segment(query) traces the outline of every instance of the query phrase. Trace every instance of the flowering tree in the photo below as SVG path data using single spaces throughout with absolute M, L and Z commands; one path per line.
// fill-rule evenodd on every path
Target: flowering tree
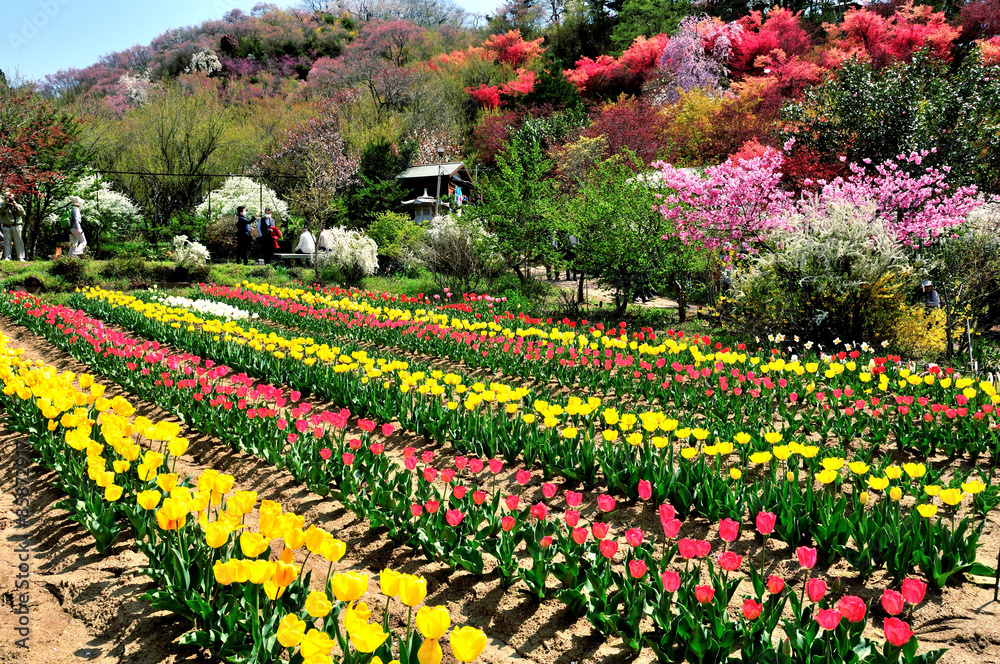
M 875 202 L 872 222 L 879 220 L 892 233 L 899 244 L 910 247 L 927 246 L 948 233 L 950 229 L 963 223 L 970 212 L 983 204 L 975 186 L 951 187 L 945 182 L 949 167 L 925 168 L 918 176 L 909 173 L 908 166 L 920 166 L 932 151 L 924 150 L 902 155 L 869 168 L 864 164 L 849 164 L 851 175 L 845 178 L 837 178 L 823 186 L 817 198 L 826 206 L 843 201 L 860 208 L 871 202 Z M 807 200 L 814 196 L 806 195 Z
M 793 207 L 790 193 L 778 188 L 784 155 L 774 150 L 768 150 L 761 156 L 746 160 L 729 161 L 706 169 L 703 175 L 688 169 L 678 169 L 664 162 L 655 162 L 652 167 L 659 169 L 666 192 L 661 195 L 659 210 L 675 227 L 674 234 L 686 244 L 697 242 L 707 248 L 743 255 L 756 253 L 774 228 L 784 227 L 782 219 Z
M 278 220 L 287 219 L 288 213 L 288 204 L 279 198 L 273 190 L 248 177 L 230 177 L 225 180 L 221 187 L 212 191 L 196 208 L 196 213 L 203 215 L 208 215 L 210 206 L 213 219 L 225 216 L 234 216 L 238 206 L 244 205 L 251 210 L 256 210 L 259 215 L 266 208 L 270 208 Z
M 129 226 L 135 223 L 139 216 L 139 209 L 127 196 L 112 189 L 109 183 L 92 175 L 83 178 L 54 206 L 57 211 L 47 216 L 46 221 L 54 226 L 71 206 L 69 196 L 73 195 L 81 197 L 84 202 L 81 208 L 81 213 L 92 229 L 113 233 L 124 233 Z
M 356 231 L 338 227 L 322 231 L 320 242 L 329 249 L 317 257 L 317 267 L 322 270 L 326 265 L 335 265 L 346 284 L 353 285 L 359 284 L 365 277 L 374 274 L 378 267 L 378 246 L 373 239 Z
M 305 217 L 308 224 L 316 230 L 331 221 L 338 204 L 338 196 L 354 182 L 358 169 L 358 156 L 349 150 L 338 132 L 338 121 L 332 118 L 313 119 L 290 131 L 285 141 L 277 151 L 263 159 L 262 169 L 266 173 L 298 177 L 295 185 L 287 191 L 286 198 L 291 206 Z

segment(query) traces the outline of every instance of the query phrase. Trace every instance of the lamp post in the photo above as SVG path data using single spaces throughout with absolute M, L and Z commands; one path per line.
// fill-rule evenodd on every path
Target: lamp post
M 444 154 L 444 147 L 438 147 L 437 150 L 438 161 L 437 184 L 437 189 L 435 201 L 435 217 L 439 216 L 439 207 L 441 188 L 441 166 Z

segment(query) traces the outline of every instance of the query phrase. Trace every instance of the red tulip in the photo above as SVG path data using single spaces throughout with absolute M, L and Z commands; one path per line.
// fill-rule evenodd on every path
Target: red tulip
M 817 561 L 817 550 L 814 548 L 802 546 L 796 549 L 796 553 L 801 566 L 806 569 L 812 569 L 815 565 Z
M 417 504 L 413 504 L 410 509 L 412 516 L 417 517 L 421 516 L 423 512 L 423 507 Z
M 446 520 L 448 524 L 454 527 L 460 523 L 464 517 L 464 513 L 457 509 L 451 509 L 446 511 Z
M 770 593 L 776 595 L 781 593 L 785 586 L 785 581 L 780 577 L 774 575 L 770 575 L 767 580 L 767 586 Z
M 572 535 L 573 539 L 577 544 L 581 545 L 585 543 L 589 535 L 589 531 L 585 528 L 573 528 Z
M 487 497 L 486 493 L 482 491 L 476 491 L 472 493 L 473 500 L 476 505 L 482 505 L 485 501 Z
M 542 491 L 543 495 L 546 499 L 550 499 L 555 496 L 557 490 L 557 486 L 553 483 L 543 483 L 542 487 Z
M 393 435 L 394 429 L 393 425 L 389 423 L 384 423 L 381 428 L 382 434 L 385 437 L 389 437 Z
M 440 472 L 442 481 L 446 483 L 450 483 L 454 477 L 455 473 L 455 469 L 445 469 Z
M 882 605 L 884 609 L 891 617 L 899 614 L 903 611 L 904 605 L 904 599 L 901 593 L 892 590 L 886 589 L 883 593 L 881 600 Z
M 763 604 L 757 602 L 751 598 L 747 598 L 742 609 L 742 613 L 745 619 L 750 620 L 754 620 L 760 617 L 763 609 Z
M 455 467 L 459 470 L 463 470 L 468 464 L 468 458 L 464 456 L 455 456 L 454 463 Z
M 818 611 L 815 617 L 816 620 L 823 629 L 830 631 L 834 630 L 839 624 L 842 617 L 841 613 L 834 609 L 823 609 Z
M 405 457 L 404 460 L 404 465 L 406 469 L 411 471 L 415 469 L 417 464 L 417 461 L 415 457 Z
M 508 509 L 512 511 L 517 510 L 519 503 L 519 496 L 511 494 L 505 498 L 505 504 Z
M 568 507 L 575 507 L 581 504 L 583 496 L 582 493 L 575 492 L 567 490 L 565 496 Z
M 676 518 L 676 511 L 671 505 L 667 504 L 663 504 L 659 506 L 659 515 L 661 523 L 665 523 L 675 518 Z
M 912 605 L 916 605 L 923 601 L 927 588 L 927 584 L 917 579 L 907 578 L 902 582 L 901 593 L 905 601 Z
M 342 456 L 342 460 L 344 464 L 349 466 L 352 465 L 355 457 L 355 455 L 351 453 L 343 453 Z
M 661 579 L 665 592 L 674 592 L 679 588 L 681 581 L 679 574 L 673 571 L 666 571 L 661 574 Z
M 722 553 L 718 556 L 717 560 L 721 568 L 727 571 L 734 571 L 740 568 L 742 557 L 731 551 L 726 552 Z
M 774 513 L 766 512 L 759 512 L 756 517 L 756 526 L 759 533 L 766 536 L 771 534 L 774 529 L 776 521 L 776 516 Z
M 529 471 L 521 469 L 517 471 L 515 475 L 515 479 L 517 483 L 523 486 L 527 484 L 531 480 L 531 475 Z
M 579 521 L 580 515 L 578 511 L 572 510 L 567 510 L 564 517 L 566 523 L 568 527 L 572 528 L 576 527 Z
M 473 474 L 477 474 L 483 470 L 484 465 L 482 459 L 474 458 L 470 459 L 468 464 L 470 470 Z
M 647 480 L 640 480 L 638 484 L 638 494 L 640 499 L 645 501 L 651 499 L 652 492 L 651 483 Z
M 689 538 L 683 538 L 678 543 L 678 553 L 684 558 L 689 560 L 698 556 L 698 552 L 697 541 Z
M 432 450 L 426 450 L 421 455 L 421 460 L 426 464 L 431 462 L 433 458 L 434 454 Z
M 638 547 L 642 543 L 644 536 L 643 531 L 638 528 L 633 528 L 626 530 L 625 535 L 626 542 L 632 547 Z
M 384 443 L 372 443 L 369 448 L 372 453 L 377 456 L 382 454 L 384 450 Z
M 725 541 L 730 543 L 736 540 L 738 536 L 740 524 L 729 518 L 727 518 L 719 521 L 719 536 Z
M 634 559 L 629 562 L 628 568 L 631 576 L 636 579 L 640 579 L 645 576 L 648 567 L 644 561 L 638 559 Z
M 463 485 L 456 485 L 453 490 L 453 496 L 457 499 L 461 500 L 466 495 L 468 488 Z
M 516 521 L 514 517 L 508 515 L 501 519 L 501 527 L 505 532 L 509 532 L 515 525 Z
M 351 449 L 356 450 L 360 449 L 362 444 L 361 440 L 357 438 L 352 439 L 348 440 L 348 445 Z M 293 435 L 295 434 L 290 434 Z
M 501 472 L 503 467 L 503 463 L 502 460 L 496 459 L 490 459 L 489 462 L 489 471 L 494 474 L 497 474 Z
M 839 601 L 837 607 L 838 611 L 851 623 L 862 622 L 865 618 L 867 607 L 865 602 L 860 597 L 848 595 L 842 597 Z
M 714 597 L 715 591 L 714 587 L 706 585 L 699 585 L 695 587 L 695 596 L 698 602 L 705 604 L 711 602 Z
M 439 501 L 433 500 L 425 502 L 425 507 L 428 513 L 434 514 L 438 511 L 439 507 Z
M 886 640 L 894 646 L 900 647 L 907 643 L 914 634 L 907 623 L 897 618 L 891 617 L 884 621 L 884 631 Z
M 695 540 L 696 550 L 696 556 L 700 558 L 704 558 L 710 553 L 711 549 L 711 544 L 706 540 Z
M 432 482 L 436 479 L 437 475 L 437 470 L 430 467 L 428 467 L 423 469 L 423 479 L 427 482 Z
M 612 540 L 602 539 L 599 545 L 600 552 L 605 558 L 612 559 L 618 550 L 618 544 L 617 540 Z
M 552 536 L 544 536 L 539 542 L 540 546 L 544 549 L 548 548 L 551 544 L 553 539 Z
M 607 535 L 609 528 L 607 523 L 600 522 L 592 523 L 592 530 L 593 534 L 596 539 L 603 540 Z
M 604 512 L 609 512 L 614 510 L 616 501 L 614 497 L 606 494 L 599 495 L 597 500 L 598 504 L 598 509 Z
M 540 521 L 546 519 L 548 511 L 546 506 L 542 503 L 537 503 L 531 507 L 530 511 L 530 515 L 534 518 Z
M 404 458 L 408 458 L 412 457 L 415 453 L 415 448 L 411 446 L 406 446 L 404 449 Z
M 326 448 L 322 448 L 319 452 L 319 454 L 323 460 L 328 460 L 332 454 L 332 450 Z
M 664 533 L 667 538 L 674 538 L 678 535 L 681 525 L 681 521 L 675 518 L 661 524 L 663 527 Z
M 822 579 L 816 578 L 810 578 L 806 584 L 806 593 L 812 602 L 816 603 L 820 602 L 825 595 L 827 590 L 827 585 Z

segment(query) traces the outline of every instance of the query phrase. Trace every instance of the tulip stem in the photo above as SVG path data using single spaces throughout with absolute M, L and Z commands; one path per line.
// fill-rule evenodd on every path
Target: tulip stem
M 407 629 L 406 637 L 408 641 L 411 634 L 412 628 L 412 620 L 413 608 L 411 605 L 408 612 Z

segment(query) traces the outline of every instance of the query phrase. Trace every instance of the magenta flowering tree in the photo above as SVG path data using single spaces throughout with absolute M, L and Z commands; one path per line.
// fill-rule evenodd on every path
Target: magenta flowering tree
M 946 181 L 949 166 L 924 168 L 922 173 L 914 175 L 911 170 L 918 170 L 924 158 L 936 150 L 932 149 L 898 155 L 895 160 L 888 160 L 871 168 L 869 159 L 862 164 L 850 163 L 849 168 L 852 174 L 846 178 L 838 178 L 824 185 L 818 194 L 807 195 L 806 201 L 818 197 L 823 206 L 838 202 L 847 202 L 860 208 L 871 202 L 875 202 L 875 219 L 883 222 L 895 235 L 897 243 L 909 247 L 929 246 L 938 238 L 949 234 L 949 230 L 964 222 L 970 212 L 983 204 L 975 186 L 951 188 Z
M 706 169 L 703 176 L 688 169 L 678 169 L 662 161 L 652 163 L 659 170 L 665 192 L 660 194 L 659 211 L 674 224 L 676 236 L 686 244 L 699 244 L 708 249 L 733 252 L 739 256 L 757 253 L 773 229 L 784 227 L 785 221 L 794 207 L 791 194 L 778 186 L 782 174 L 783 154 L 775 150 L 769 150 L 759 157 L 729 161 Z

